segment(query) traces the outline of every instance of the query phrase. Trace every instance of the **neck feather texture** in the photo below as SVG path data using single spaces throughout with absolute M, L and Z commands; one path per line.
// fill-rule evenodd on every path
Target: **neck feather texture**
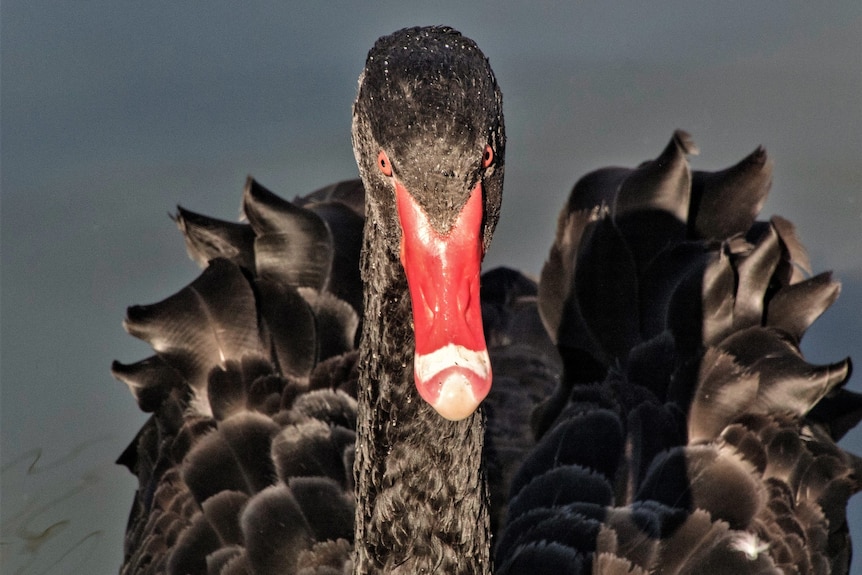
M 365 286 L 363 331 L 360 347 L 361 374 L 360 378 L 356 454 L 354 472 L 356 483 L 355 572 L 359 574 L 382 573 L 420 573 L 475 574 L 490 573 L 490 534 L 487 484 L 481 467 L 484 424 L 481 412 L 455 423 L 444 419 L 419 397 L 413 382 L 413 335 L 407 282 L 397 254 L 397 232 L 391 228 L 397 220 L 382 217 L 373 205 L 368 205 L 361 269 Z

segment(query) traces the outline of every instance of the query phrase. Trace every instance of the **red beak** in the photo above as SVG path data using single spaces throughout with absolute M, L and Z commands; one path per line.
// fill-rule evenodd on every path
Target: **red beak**
M 491 368 L 483 331 L 480 297 L 480 266 L 483 253 L 481 226 L 483 215 L 483 193 L 481 183 L 477 183 L 451 228 L 444 234 L 438 233 L 431 225 L 425 213 L 402 184 L 396 180 L 396 203 L 402 231 L 401 261 L 406 273 L 412 301 L 416 347 L 414 365 L 415 384 L 421 397 L 446 419 L 459 420 L 471 415 L 489 392 L 492 379 Z

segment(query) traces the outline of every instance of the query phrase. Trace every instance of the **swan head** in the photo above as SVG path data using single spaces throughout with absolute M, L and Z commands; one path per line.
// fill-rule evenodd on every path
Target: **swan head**
M 480 265 L 498 220 L 502 194 L 505 139 L 501 94 L 487 59 L 473 41 L 448 27 L 408 28 L 379 39 L 369 53 L 353 110 L 353 147 L 366 190 L 366 215 L 385 227 L 386 248 L 397 253 L 407 279 L 412 305 L 415 341 L 414 378 L 419 395 L 446 419 L 459 420 L 471 415 L 491 389 L 491 368 L 483 332 L 479 294 Z

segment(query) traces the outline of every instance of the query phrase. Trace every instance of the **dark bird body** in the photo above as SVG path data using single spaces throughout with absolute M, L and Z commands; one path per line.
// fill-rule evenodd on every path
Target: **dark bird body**
M 362 181 L 341 182 L 288 203 L 250 179 L 242 201 L 248 224 L 227 223 L 181 209 L 175 216 L 192 258 L 205 268 L 199 279 L 161 303 L 129 308 L 126 329 L 151 344 L 157 354 L 135 364 L 114 363 L 113 372 L 152 416 L 120 459 L 140 480 L 127 531 L 124 573 L 634 573 L 695 573 L 846 572 L 851 554 L 844 509 L 859 487 L 860 461 L 834 443 L 862 417 L 860 396 L 842 389 L 850 374 L 849 359 L 826 367 L 807 364 L 797 347 L 807 327 L 836 299 L 839 285 L 827 275 L 812 276 L 790 222 L 755 220 L 770 184 L 770 166 L 762 149 L 723 173 L 690 172 L 686 158 L 694 146 L 680 131 L 659 158 L 633 169 L 607 168 L 579 181 L 559 218 L 557 237 L 538 284 L 513 270 L 492 270 L 481 278 L 481 326 L 476 337 L 478 274 L 470 262 L 487 248 L 500 211 L 505 141 L 500 93 L 486 59 L 472 41 L 447 28 L 404 29 L 377 42 L 369 54 L 354 108 L 353 142 Z M 462 237 L 468 257 L 441 255 L 442 275 L 463 288 L 453 300 L 424 283 L 434 272 L 422 267 L 418 276 L 408 254 Z M 454 353 L 468 362 L 426 377 L 419 363 Z M 439 325 L 457 311 L 465 313 L 466 328 L 446 331 L 451 343 L 436 349 Z M 480 410 L 484 353 L 490 356 L 494 386 Z
M 854 426 L 862 414 L 858 395 L 843 389 L 852 371 L 849 359 L 821 367 L 806 363 L 798 347 L 806 328 L 836 300 L 840 287 L 827 273 L 810 277 L 810 264 L 790 222 L 776 216 L 766 223 L 755 219 L 771 185 L 771 165 L 762 148 L 720 173 L 691 172 L 685 155 L 698 152 L 687 134 L 678 131 L 659 157 L 634 169 L 608 168 L 584 176 L 575 187 L 558 220 L 557 238 L 540 277 L 539 303 L 545 323 L 558 346 L 564 364 L 558 389 L 533 414 L 541 438 L 512 481 L 506 528 L 497 542 L 496 561 L 499 573 L 847 573 L 850 549 L 845 511 L 848 497 L 860 489 L 861 460 L 835 446 L 851 420 Z

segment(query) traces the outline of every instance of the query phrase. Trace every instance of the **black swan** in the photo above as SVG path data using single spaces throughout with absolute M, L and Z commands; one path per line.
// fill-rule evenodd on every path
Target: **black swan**
M 249 178 L 242 201 L 248 224 L 233 224 L 180 209 L 176 217 L 191 256 L 206 269 L 192 284 L 160 303 L 129 308 L 125 328 L 152 345 L 157 354 L 134 364 L 113 363 L 112 370 L 151 417 L 119 460 L 140 478 L 127 529 L 124 573 L 491 573 L 515 573 L 703 573 L 768 573 L 792 564 L 801 572 L 846 572 L 850 550 L 844 513 L 847 499 L 860 488 L 861 463 L 834 443 L 862 417 L 862 398 L 842 388 L 850 373 L 849 360 L 821 368 L 805 363 L 797 347 L 804 330 L 837 297 L 838 285 L 825 275 L 804 279 L 805 253 L 786 220 L 754 221 L 770 184 L 769 165 L 761 149 L 725 172 L 691 174 L 685 156 L 694 146 L 680 131 L 659 159 L 634 169 L 608 168 L 581 179 L 560 216 L 557 238 L 539 284 L 514 271 L 498 269 L 477 275 L 500 210 L 505 140 L 500 93 L 488 62 L 473 42 L 447 27 L 405 29 L 378 41 L 369 54 L 354 107 L 353 142 L 362 181 L 341 182 L 288 203 Z

